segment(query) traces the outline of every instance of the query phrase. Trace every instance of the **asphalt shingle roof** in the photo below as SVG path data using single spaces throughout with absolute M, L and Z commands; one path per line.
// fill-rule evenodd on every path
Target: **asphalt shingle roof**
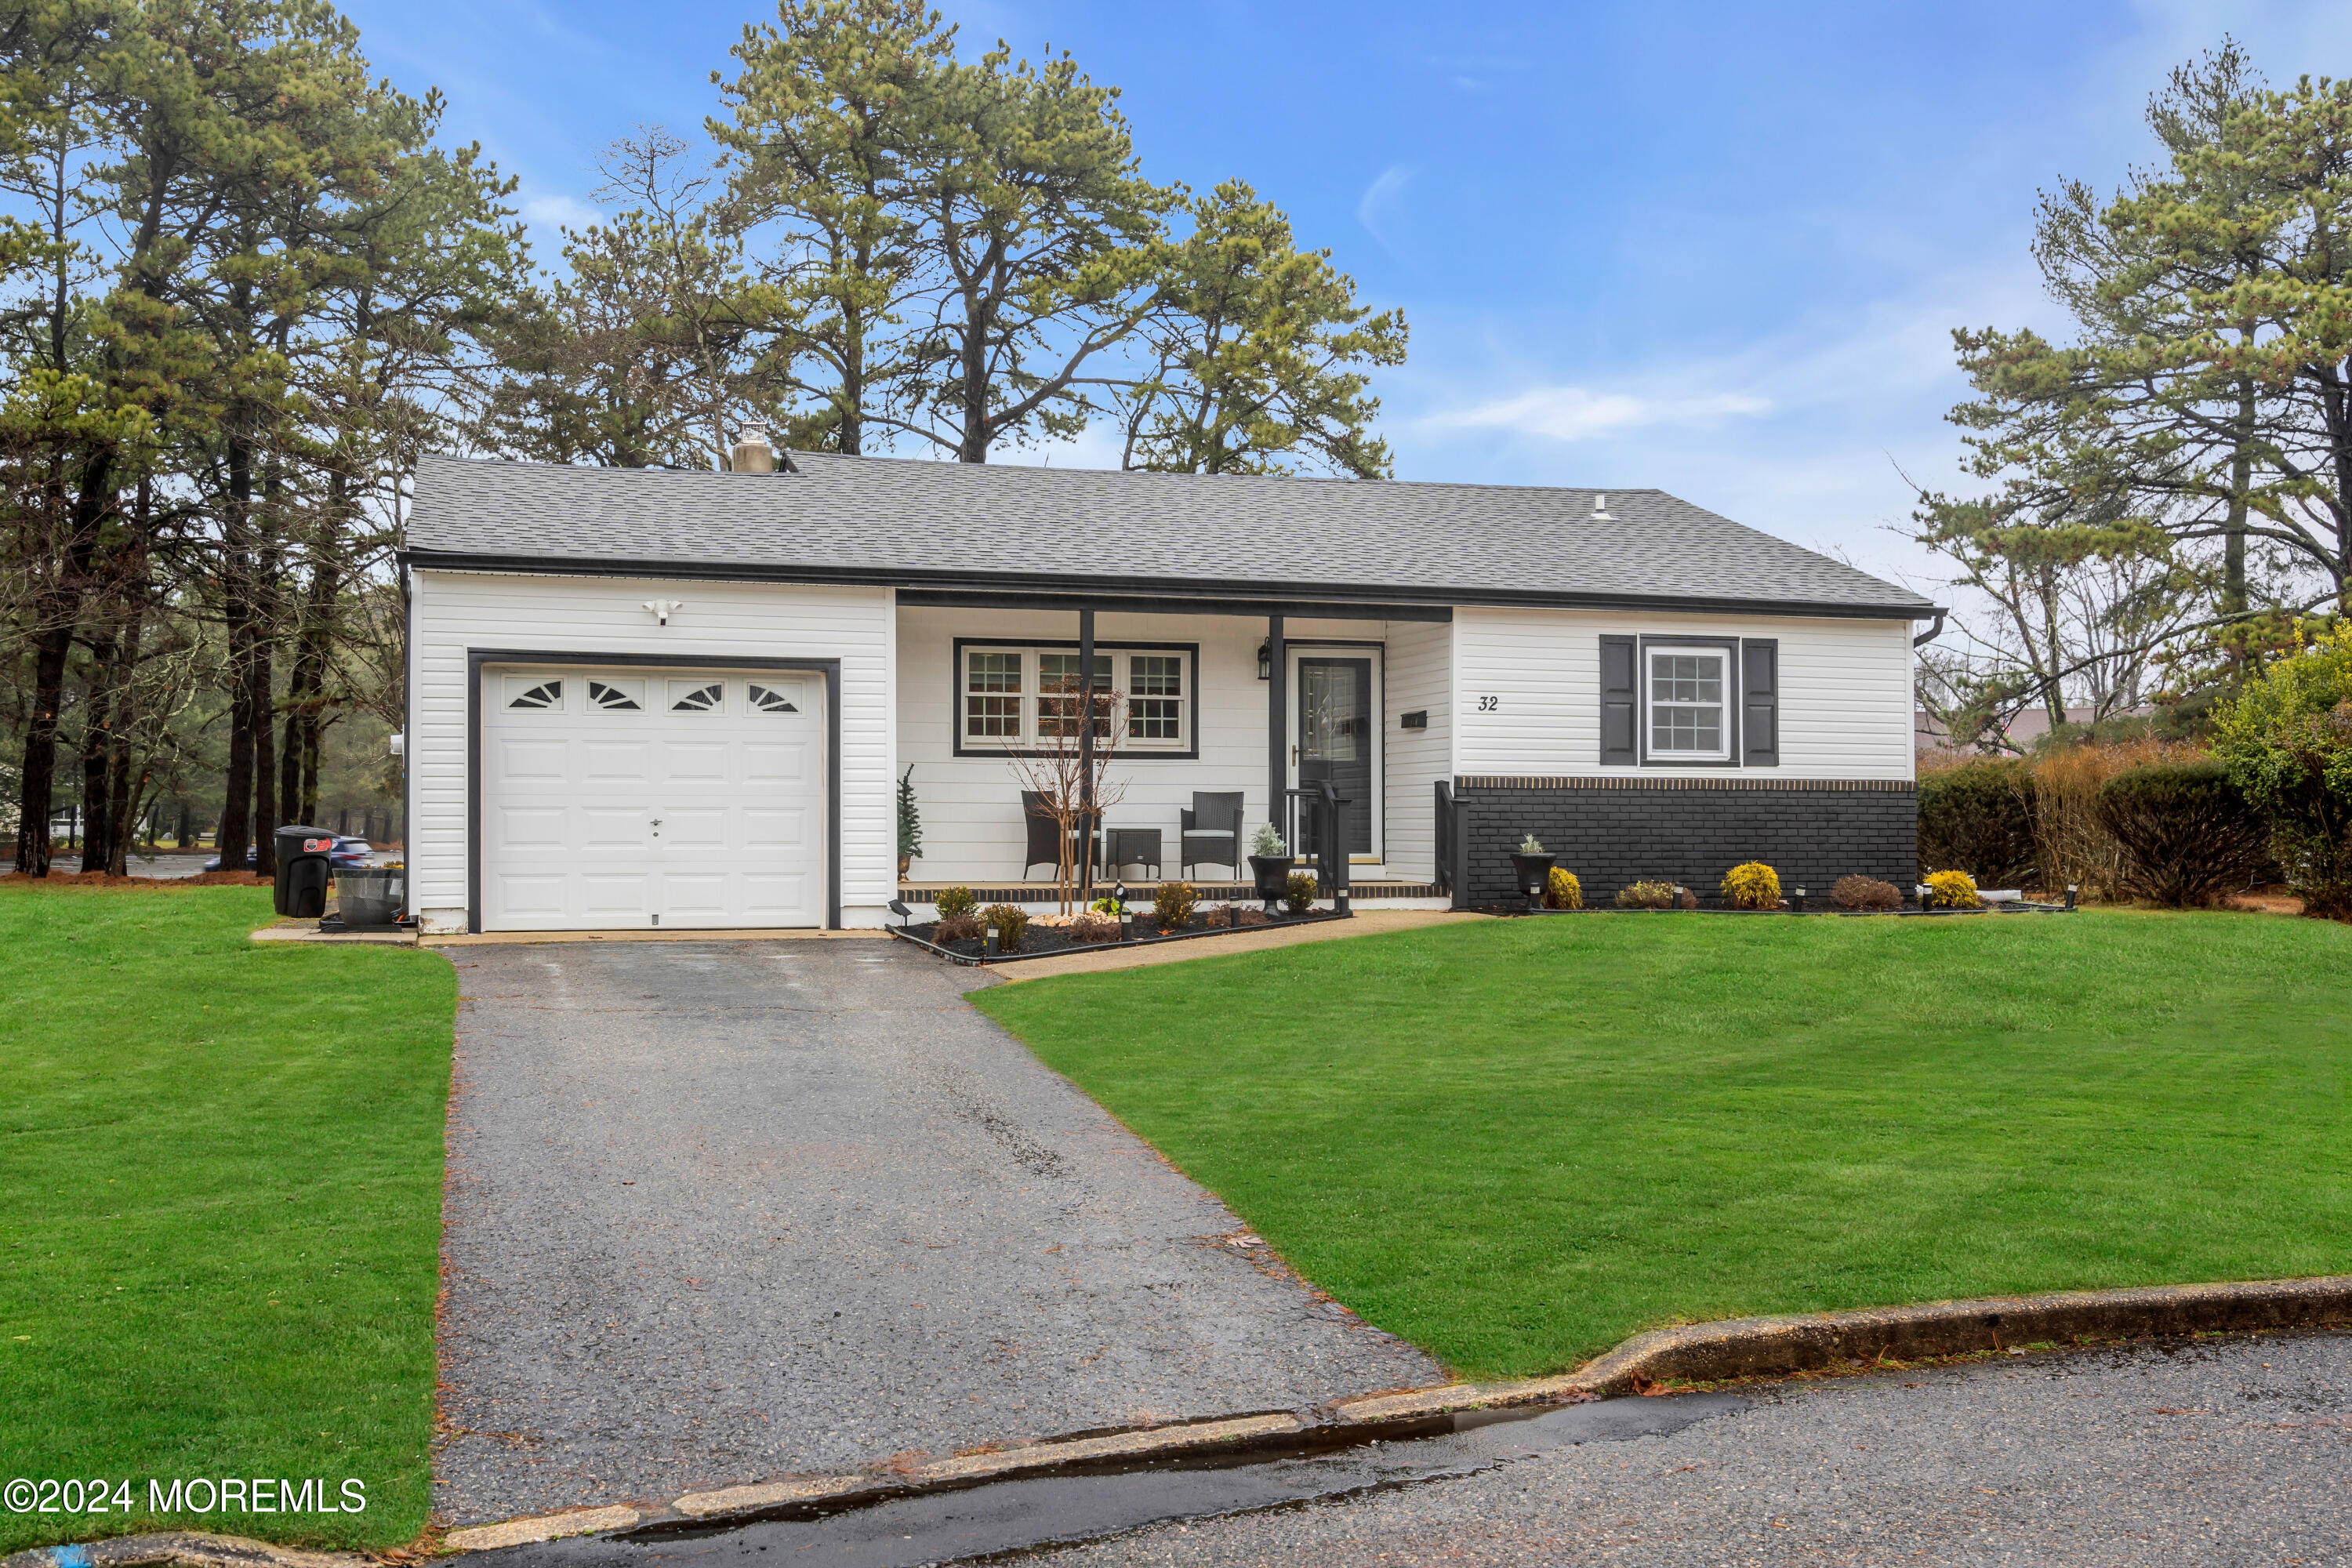
M 1934 608 L 1923 596 L 1655 489 L 1605 491 L 1612 521 L 1594 521 L 1592 489 L 1143 473 L 794 454 L 798 472 L 765 476 L 534 465 L 426 456 L 418 467 L 407 547 L 414 563 L 684 570 L 775 577 L 1038 589 L 1056 584 L 1103 590 L 1397 596 L 1418 603 L 1717 603 L 1908 615 Z

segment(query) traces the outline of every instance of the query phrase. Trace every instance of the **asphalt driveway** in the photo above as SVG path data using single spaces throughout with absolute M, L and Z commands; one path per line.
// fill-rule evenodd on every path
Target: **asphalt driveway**
M 456 952 L 461 988 L 446 1216 L 438 1511 L 454 1525 L 679 1492 L 1114 1425 L 1311 1405 L 1360 1392 L 1437 1382 L 1441 1368 L 1316 1295 L 1256 1248 L 1232 1246 L 1239 1220 L 961 999 L 984 978 L 880 940 L 485 945 Z

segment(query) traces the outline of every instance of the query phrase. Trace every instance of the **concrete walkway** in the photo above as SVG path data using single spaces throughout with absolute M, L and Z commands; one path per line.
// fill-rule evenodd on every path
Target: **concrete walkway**
M 1162 943 L 1010 963 L 996 967 L 994 973 L 1004 982 L 1011 983 L 1064 974 L 1127 969 L 1445 924 L 1490 920 L 1492 916 L 1448 910 L 1392 910 L 1360 912 L 1348 921 L 1258 928 L 1204 941 Z
M 456 1525 L 694 1490 L 1118 1424 L 1306 1405 L 1442 1378 L 1428 1358 L 1318 1298 L 1258 1248 L 1229 1246 L 1241 1222 L 961 999 L 990 978 L 893 942 L 701 942 L 478 947 L 451 952 L 462 984 L 446 1215 L 439 1511 Z

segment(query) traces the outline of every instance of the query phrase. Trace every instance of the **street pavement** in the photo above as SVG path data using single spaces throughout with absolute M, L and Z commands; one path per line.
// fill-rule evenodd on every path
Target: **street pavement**
M 1152 1526 L 1111 1540 L 1023 1554 L 1024 1568 L 1127 1568 L 1130 1565 L 1507 1564 L 2352 1564 L 2352 1337 L 2315 1332 L 2011 1357 L 1955 1368 L 1868 1373 L 1739 1390 L 1749 1402 L 1660 1435 L 1555 1447 L 1462 1477 L 1278 1509 Z

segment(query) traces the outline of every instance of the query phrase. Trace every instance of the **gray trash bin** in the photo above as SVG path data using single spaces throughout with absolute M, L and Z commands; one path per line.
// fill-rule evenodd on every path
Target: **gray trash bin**
M 334 874 L 340 916 L 347 928 L 393 926 L 404 903 L 404 870 L 398 868 L 339 868 Z

